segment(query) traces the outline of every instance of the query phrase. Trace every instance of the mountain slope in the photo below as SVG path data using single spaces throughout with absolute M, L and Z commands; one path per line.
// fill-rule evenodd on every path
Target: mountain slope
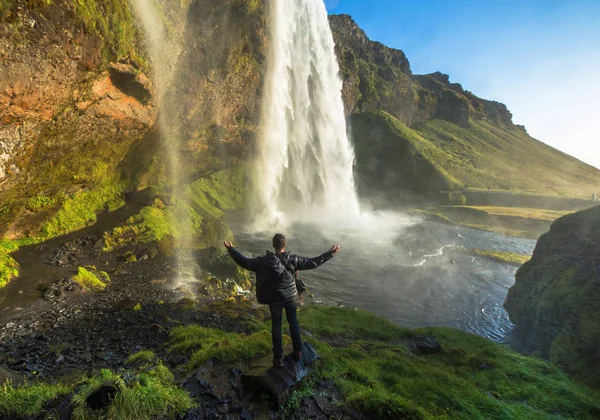
M 330 19 L 343 81 L 343 96 L 347 113 L 352 114 L 351 129 L 357 155 L 357 169 L 363 193 L 374 190 L 387 194 L 395 189 L 408 190 L 426 195 L 444 188 L 478 188 L 563 197 L 588 197 L 600 191 L 600 171 L 529 136 L 523 127 L 513 124 L 511 114 L 504 104 L 479 98 L 456 83 L 450 83 L 448 76 L 438 72 L 427 75 L 413 75 L 408 61 L 403 52 L 369 40 L 366 35 L 348 15 L 332 15 Z M 411 140 L 413 147 L 408 149 L 393 143 Z M 373 166 L 378 166 L 386 175 L 373 173 Z M 386 150 L 390 153 L 374 153 L 373 144 L 381 151 Z

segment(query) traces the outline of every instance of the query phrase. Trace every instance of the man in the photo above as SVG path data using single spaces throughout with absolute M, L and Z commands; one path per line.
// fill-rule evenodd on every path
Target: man
M 258 287 L 259 280 L 268 282 L 268 297 L 262 296 L 259 300 L 269 304 L 272 322 L 273 364 L 278 367 L 283 366 L 282 326 L 282 312 L 285 308 L 294 350 L 294 358 L 300 361 L 302 344 L 297 316 L 298 294 L 296 286 L 295 275 L 295 270 L 307 270 L 316 268 L 332 258 L 341 249 L 339 244 L 332 246 L 329 251 L 317 257 L 311 258 L 305 258 L 285 252 L 286 240 L 283 234 L 276 234 L 273 238 L 272 243 L 275 253 L 267 251 L 266 255 L 253 258 L 248 258 L 235 249 L 231 242 L 224 242 L 226 249 L 235 262 L 243 268 L 257 273 L 257 295 L 259 294 Z

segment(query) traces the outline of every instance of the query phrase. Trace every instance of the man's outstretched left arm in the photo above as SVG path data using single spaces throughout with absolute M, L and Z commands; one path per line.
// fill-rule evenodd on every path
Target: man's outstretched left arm
M 316 268 L 328 261 L 332 259 L 334 255 L 339 251 L 339 244 L 333 246 L 330 250 L 316 257 L 312 258 L 307 258 L 294 255 L 290 259 L 296 270 L 308 270 Z

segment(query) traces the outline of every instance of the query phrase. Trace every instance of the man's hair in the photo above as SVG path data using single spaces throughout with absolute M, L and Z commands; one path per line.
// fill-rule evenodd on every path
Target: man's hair
M 278 251 L 284 248 L 286 244 L 286 239 L 284 235 L 279 233 L 273 236 L 272 242 L 273 248 L 277 251 Z

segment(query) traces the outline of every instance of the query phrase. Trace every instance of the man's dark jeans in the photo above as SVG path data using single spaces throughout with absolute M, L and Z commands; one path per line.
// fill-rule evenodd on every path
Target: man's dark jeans
M 274 359 L 281 360 L 283 356 L 282 335 L 282 311 L 285 307 L 286 315 L 289 325 L 294 351 L 298 352 L 301 351 L 302 346 L 299 326 L 297 318 L 297 307 L 296 303 L 290 303 L 286 304 L 280 300 L 276 300 L 269 306 L 270 308 L 272 323 L 272 338 Z

